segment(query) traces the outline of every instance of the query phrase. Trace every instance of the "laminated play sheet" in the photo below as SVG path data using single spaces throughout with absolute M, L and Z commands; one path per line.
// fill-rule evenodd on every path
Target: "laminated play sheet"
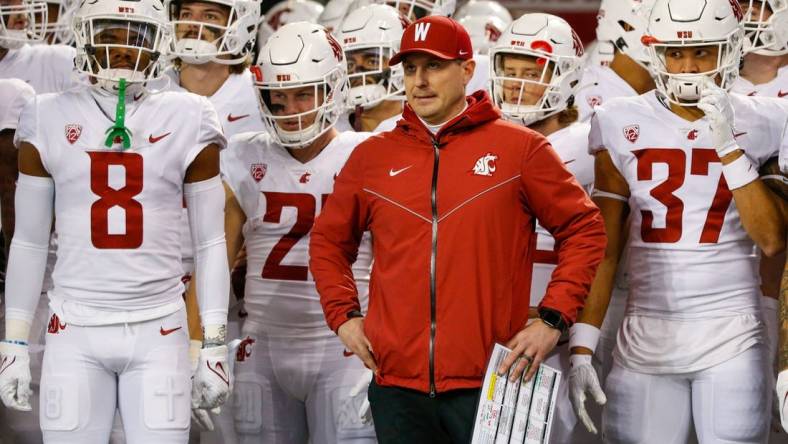
M 551 426 L 561 375 L 560 371 L 542 364 L 532 379 L 526 383 L 521 378 L 514 382 L 509 381 L 508 376 L 499 376 L 496 370 L 511 350 L 497 343 L 491 355 L 486 370 L 475 420 L 472 444 L 548 444 Z

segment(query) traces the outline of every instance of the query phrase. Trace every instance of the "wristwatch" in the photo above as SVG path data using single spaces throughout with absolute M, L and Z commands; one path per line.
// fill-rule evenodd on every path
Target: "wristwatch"
M 348 320 L 354 318 L 363 318 L 364 316 L 362 312 L 358 310 L 354 310 L 347 312 L 347 314 L 346 315 Z
M 544 308 L 540 307 L 538 311 L 540 319 L 548 326 L 555 329 L 559 330 L 563 334 L 567 332 L 569 328 L 568 323 L 564 319 L 561 313 L 555 310 L 548 308 Z

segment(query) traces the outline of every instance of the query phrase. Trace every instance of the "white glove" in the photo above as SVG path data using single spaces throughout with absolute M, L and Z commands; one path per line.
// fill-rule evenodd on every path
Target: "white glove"
M 193 421 L 203 430 L 210 431 L 214 431 L 214 425 L 209 412 L 207 409 L 196 408 L 192 408 L 191 415 Z M 191 367 L 191 373 L 193 379 L 199 364 L 200 351 L 202 346 L 202 342 L 197 340 L 190 340 L 189 355 Z M 220 410 L 213 412 L 216 414 L 220 413 Z
M 218 407 L 225 403 L 231 394 L 233 386 L 233 368 L 235 352 L 241 341 L 237 339 L 226 345 L 200 349 L 197 368 L 193 375 L 192 394 L 192 409 L 214 409 L 214 413 L 219 413 Z
M 731 103 L 729 94 L 724 90 L 715 84 L 710 78 L 702 90 L 698 104 L 698 108 L 702 110 L 708 118 L 714 146 L 720 158 L 740 148 L 734 138 L 734 132 L 733 128 L 735 120 L 734 111 Z
M 372 421 L 372 416 L 368 396 L 368 389 L 373 377 L 373 372 L 365 368 L 363 375 L 351 389 L 349 393 L 353 406 L 359 406 L 357 412 L 359 418 L 363 424 L 370 424 Z
M 25 411 L 31 411 L 30 398 L 33 394 L 30 385 L 31 379 L 29 354 L 27 345 L 20 345 L 7 342 L 0 342 L 0 398 L 5 406 L 16 410 Z
M 776 389 L 777 401 L 780 414 L 780 418 L 783 429 L 788 432 L 788 398 L 788 374 L 788 370 L 784 370 L 779 372 L 776 384 Z
M 569 390 L 570 400 L 577 416 L 590 433 L 597 434 L 597 430 L 585 407 L 586 392 L 590 392 L 597 404 L 602 405 L 606 404 L 606 397 L 600 386 L 596 372 L 592 365 L 592 355 L 578 354 L 572 354 L 570 357 Z

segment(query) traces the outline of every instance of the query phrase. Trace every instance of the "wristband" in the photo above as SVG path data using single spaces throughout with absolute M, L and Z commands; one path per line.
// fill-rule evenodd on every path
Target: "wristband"
M 743 187 L 759 178 L 758 172 L 746 155 L 742 155 L 732 162 L 722 166 L 722 171 L 730 191 Z
M 570 330 L 569 346 L 570 350 L 575 347 L 583 347 L 595 352 L 601 333 L 600 329 L 590 324 L 584 323 L 575 323 Z

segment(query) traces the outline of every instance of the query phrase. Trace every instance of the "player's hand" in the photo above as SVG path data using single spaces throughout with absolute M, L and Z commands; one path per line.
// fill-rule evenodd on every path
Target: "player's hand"
M 196 408 L 192 408 L 192 412 L 191 416 L 193 421 L 203 430 L 212 431 L 214 430 L 214 425 L 209 412 L 207 409 Z M 189 355 L 191 367 L 191 373 L 193 379 L 199 364 L 200 350 L 202 345 L 202 341 L 196 340 L 190 340 Z
M 788 431 L 788 370 L 782 370 L 778 375 L 776 383 L 776 391 L 778 406 L 780 414 L 780 418 L 782 426 L 785 431 Z
M 577 416 L 590 433 L 597 434 L 598 432 L 585 407 L 586 393 L 590 393 L 596 403 L 603 406 L 607 400 L 605 395 L 601 387 L 595 370 L 592 365 L 592 355 L 588 354 L 573 354 L 570 356 L 569 389 L 570 400 Z
M 33 395 L 30 386 L 31 379 L 28 346 L 9 343 L 7 342 L 0 342 L 0 398 L 5 406 L 16 410 L 25 411 L 31 411 L 30 398 Z
M 512 350 L 501 364 L 498 370 L 498 375 L 505 375 L 515 365 L 510 374 L 510 380 L 515 381 L 522 375 L 523 371 L 527 370 L 525 381 L 530 380 L 546 357 L 555 347 L 561 335 L 560 331 L 545 324 L 540 319 L 527 326 L 519 332 L 507 343 L 506 347 Z
M 340 339 L 343 343 L 346 349 L 360 358 L 366 367 L 374 372 L 378 369 L 372 353 L 372 346 L 364 332 L 363 318 L 359 317 L 354 317 L 345 322 L 338 328 L 337 333 Z
M 702 110 L 708 119 L 712 135 L 712 139 L 719 158 L 723 157 L 740 148 L 735 140 L 733 128 L 735 120 L 734 111 L 731 103 L 729 94 L 724 90 L 715 84 L 709 79 L 701 92 L 698 108 Z
M 365 369 L 363 375 L 351 389 L 349 393 L 353 406 L 358 406 L 358 416 L 363 424 L 370 424 L 372 421 L 372 416 L 368 396 L 368 389 L 373 377 L 373 372 Z
M 192 393 L 192 408 L 216 409 L 225 403 L 231 394 L 233 385 L 233 367 L 235 352 L 241 340 L 236 339 L 227 345 L 204 348 L 199 351 L 198 366 L 193 376 Z

